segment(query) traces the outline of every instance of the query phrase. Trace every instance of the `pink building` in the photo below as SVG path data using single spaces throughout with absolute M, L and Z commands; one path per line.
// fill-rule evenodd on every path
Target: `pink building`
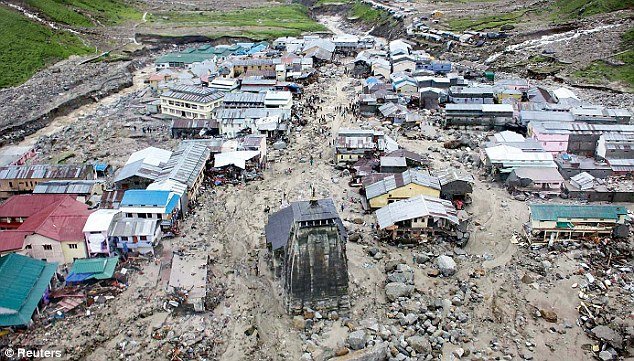
M 541 144 L 545 151 L 549 152 L 555 155 L 562 153 L 566 153 L 568 148 L 569 135 L 568 132 L 554 132 L 550 131 L 546 132 L 542 132 L 543 128 L 539 127 L 534 127 L 532 122 L 530 123 L 527 130 L 527 135 L 537 140 Z

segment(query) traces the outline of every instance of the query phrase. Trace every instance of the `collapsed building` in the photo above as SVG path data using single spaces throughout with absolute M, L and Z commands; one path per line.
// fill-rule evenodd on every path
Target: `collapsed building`
M 280 277 L 285 290 L 285 299 L 287 310 L 292 313 L 297 314 L 307 307 L 320 310 L 349 309 L 348 288 L 348 272 L 346 252 L 347 234 L 332 199 L 313 199 L 309 201 L 298 201 L 270 215 L 265 230 L 267 246 L 271 254 L 271 266 L 276 277 Z

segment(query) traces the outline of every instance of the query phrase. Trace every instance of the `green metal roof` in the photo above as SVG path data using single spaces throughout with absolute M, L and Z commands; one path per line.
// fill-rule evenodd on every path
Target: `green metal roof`
M 50 263 L 17 254 L 10 254 L 0 258 L 0 326 L 4 327 L 9 326 L 26 325 L 30 322 L 32 315 L 47 289 L 49 284 L 57 269 L 57 263 Z
M 188 48 L 180 52 L 168 53 L 157 58 L 156 63 L 179 63 L 190 64 L 211 59 L 214 56 L 225 57 L 232 54 L 241 49 L 241 46 L 233 45 L 229 47 L 214 47 L 207 45 L 197 48 Z
M 598 205 L 576 205 L 554 204 L 534 204 L 530 206 L 531 217 L 533 220 L 544 221 L 556 221 L 561 218 L 573 218 L 592 219 L 596 218 L 601 219 L 610 219 L 617 220 L 622 215 L 627 215 L 627 208 L 620 206 Z
M 118 260 L 118 257 L 111 257 L 109 258 L 103 258 L 81 259 L 75 260 L 69 273 L 69 276 L 73 274 L 78 275 L 82 274 L 88 276 L 83 279 L 108 279 L 113 277 Z

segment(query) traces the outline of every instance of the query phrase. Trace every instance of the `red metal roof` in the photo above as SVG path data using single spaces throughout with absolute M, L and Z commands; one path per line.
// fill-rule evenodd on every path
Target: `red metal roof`
M 93 212 L 88 209 L 87 205 L 69 197 L 61 201 L 48 207 L 44 210 L 28 218 L 18 230 L 28 230 L 33 229 L 33 232 L 58 241 L 76 241 L 84 239 L 83 229 L 88 217 Z
M 78 241 L 84 238 L 82 231 L 88 217 L 92 212 L 85 204 L 67 196 L 63 199 L 45 208 L 28 218 L 17 230 L 21 231 L 38 234 L 61 242 L 68 241 Z
M 31 233 L 22 231 L 15 230 L 7 230 L 3 231 L 0 231 L 0 252 L 16 251 L 22 249 L 25 237 Z
M 0 205 L 0 218 L 7 217 L 17 218 L 18 217 L 29 217 L 50 205 L 70 196 L 66 194 L 24 194 L 22 195 L 16 195 L 9 198 L 4 203 Z

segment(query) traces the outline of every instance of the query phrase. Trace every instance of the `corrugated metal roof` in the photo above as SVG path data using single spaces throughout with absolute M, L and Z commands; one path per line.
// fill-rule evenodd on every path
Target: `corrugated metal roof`
M 194 142 L 182 142 L 177 149 L 172 155 L 163 170 L 158 180 L 172 179 L 187 185 L 188 187 L 192 187 L 198 176 L 204 171 L 206 164 L 209 159 L 211 154 L 209 149 L 205 144 Z
M 174 86 L 169 90 L 161 94 L 161 98 L 167 98 L 206 104 L 213 102 L 223 98 L 226 93 L 215 90 L 215 89 L 200 87 L 186 85 Z
M 540 167 L 522 167 L 514 170 L 515 175 L 519 178 L 529 179 L 535 182 L 553 182 L 551 183 L 560 182 L 564 182 L 564 180 L 557 168 L 547 167 L 546 168 Z
M 556 221 L 563 218 L 567 219 L 571 218 L 588 219 L 599 219 L 618 220 L 620 216 L 627 215 L 627 209 L 621 206 L 599 205 L 577 205 L 555 204 L 531 204 L 530 207 L 531 220 L 548 221 Z
M 145 189 L 150 190 L 161 190 L 173 192 L 181 196 L 181 197 L 185 194 L 187 190 L 187 186 L 184 184 L 175 180 L 169 179 L 166 179 L 152 183 Z
M 572 184 L 582 190 L 585 190 L 593 188 L 594 184 L 595 177 L 594 177 L 590 174 L 586 172 L 583 172 L 571 177 L 570 180 Z
M 163 213 L 171 213 L 178 203 L 180 197 L 176 194 L 167 191 L 159 190 L 126 190 L 120 204 L 121 211 L 125 211 L 129 207 L 138 207 L 165 208 Z
M 232 152 L 226 152 L 220 153 L 215 155 L 214 164 L 214 168 L 219 168 L 224 167 L 228 165 L 233 165 L 245 170 L 246 165 L 246 161 L 255 157 L 261 153 L 258 151 L 234 151 Z
M 10 166 L 0 167 L 0 179 L 73 179 L 86 179 L 90 171 L 91 166 L 87 165 L 23 165 L 21 166 Z
M 74 276 L 81 275 L 81 280 L 97 279 L 100 280 L 112 278 L 118 262 L 118 257 L 111 257 L 107 258 L 79 259 L 74 261 L 66 281 L 69 282 L 74 282 Z
M 223 105 L 227 107 L 232 107 L 248 105 L 258 105 L 263 107 L 266 95 L 265 93 L 238 92 L 237 92 L 227 93 L 226 94 L 223 100 Z
M 110 237 L 121 237 L 144 236 L 153 236 L 159 226 L 160 220 L 154 219 L 130 218 L 125 218 L 115 222 L 114 225 L 108 235 Z
M 380 229 L 384 229 L 404 220 L 410 220 L 416 218 L 428 216 L 439 219 L 445 219 L 452 223 L 457 224 L 459 223 L 457 215 L 457 211 L 450 201 L 428 196 L 420 195 L 408 199 L 397 201 L 379 209 L 375 212 Z
M 67 181 L 61 180 L 63 181 L 50 181 L 38 183 L 35 187 L 33 191 L 34 194 L 72 194 L 83 195 L 92 194 L 96 186 L 104 181 L 90 180 L 71 180 Z
M 439 179 L 423 172 L 412 170 L 407 170 L 407 171 L 387 177 L 375 183 L 369 185 L 365 187 L 366 192 L 366 196 L 368 200 L 385 194 L 392 190 L 405 186 L 411 183 L 430 188 L 440 190 L 441 188 L 439 181 Z
M 216 111 L 216 118 L 221 121 L 237 119 L 258 119 L 271 116 L 279 116 L 282 120 L 286 120 L 290 118 L 291 111 L 290 109 L 268 108 L 218 108 Z
M 0 316 L 0 326 L 3 327 L 24 325 L 28 325 L 35 310 L 39 302 L 42 298 L 48 286 L 56 271 L 57 263 L 48 263 L 28 257 L 16 254 L 10 254 L 0 258 L 0 309 L 4 309 Z
M 156 180 L 159 176 L 162 170 L 159 166 L 155 166 L 150 164 L 146 164 L 143 160 L 139 160 L 133 163 L 127 164 L 124 167 L 120 169 L 117 175 L 114 179 L 114 183 L 120 182 L 131 177 L 136 176 L 147 179 L 152 180 Z
M 438 177 L 441 186 L 448 184 L 455 181 L 461 181 L 473 184 L 475 183 L 475 179 L 472 174 L 466 172 L 455 168 L 446 168 L 448 169 L 439 170 L 434 172 L 434 176 Z

